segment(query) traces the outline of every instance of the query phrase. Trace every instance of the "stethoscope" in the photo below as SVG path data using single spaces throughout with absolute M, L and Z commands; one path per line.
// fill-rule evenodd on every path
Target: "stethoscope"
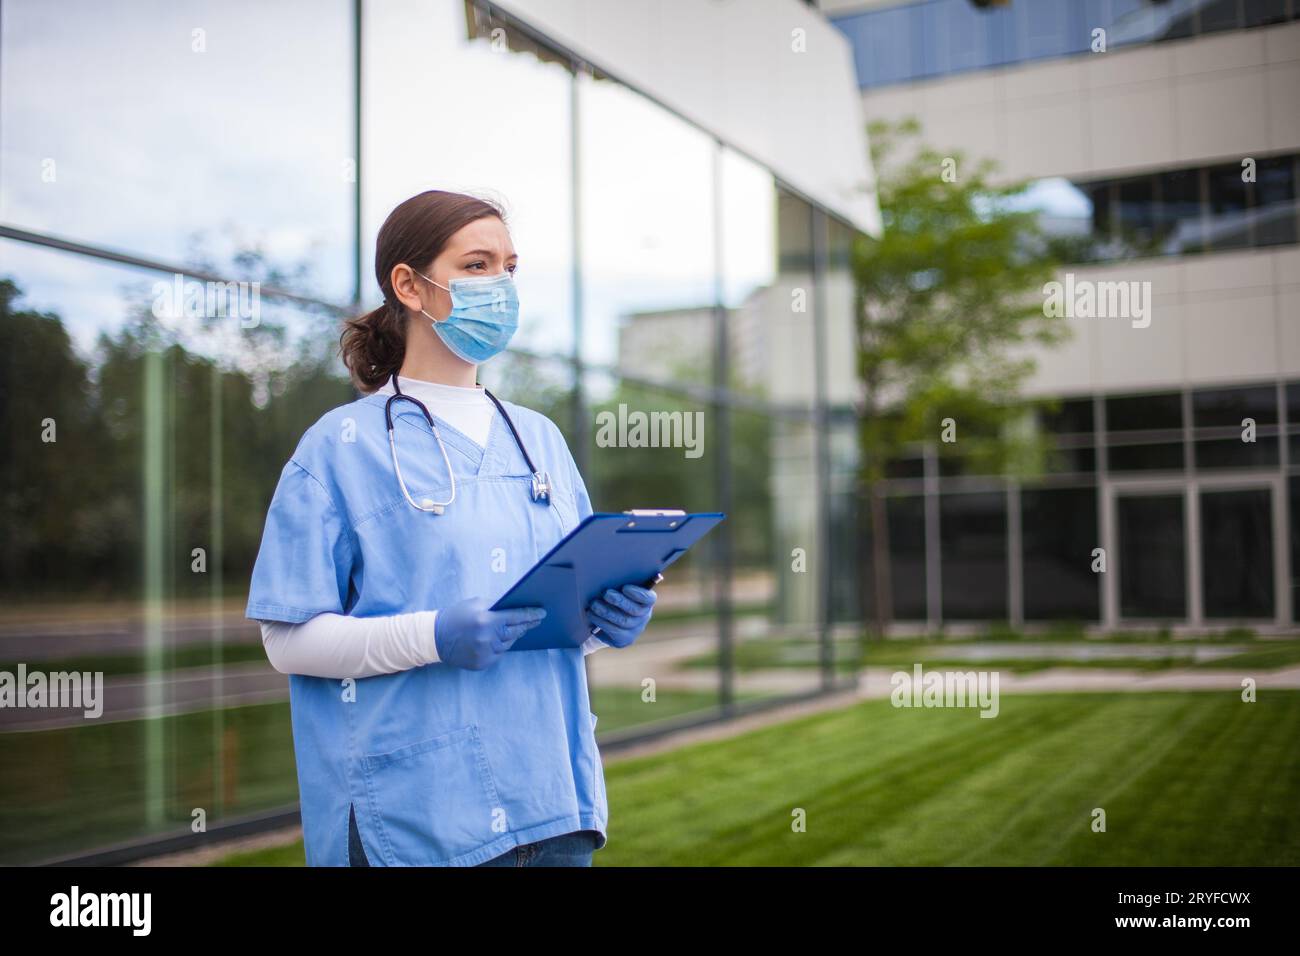
M 389 444 L 396 475 L 403 494 L 410 505 L 418 510 L 439 515 L 454 501 L 456 492 L 455 476 L 442 439 L 432 416 L 421 401 L 400 391 L 395 371 L 391 379 L 394 391 L 385 404 L 385 415 Z M 411 497 L 403 478 L 397 456 L 391 407 L 399 398 L 414 403 L 424 415 L 439 446 L 450 480 L 450 496 L 445 502 L 438 502 L 426 497 L 419 504 Z M 531 496 L 533 500 L 549 503 L 551 487 L 548 474 L 536 468 L 513 422 L 501 403 L 491 392 L 484 388 L 484 392 L 497 408 L 510 430 L 527 464 L 532 476 Z

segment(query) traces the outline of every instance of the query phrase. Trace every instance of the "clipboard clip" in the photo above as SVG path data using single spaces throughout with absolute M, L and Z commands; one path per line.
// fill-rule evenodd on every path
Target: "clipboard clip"
M 679 509 L 633 509 L 622 511 L 623 514 L 631 516 L 632 520 L 626 522 L 624 529 L 633 529 L 637 527 L 636 519 L 641 517 L 652 518 L 664 517 L 676 519 L 686 517 L 686 511 Z M 673 520 L 667 523 L 667 529 L 674 529 L 684 522 Z M 650 523 L 647 527 L 651 530 L 663 530 Z

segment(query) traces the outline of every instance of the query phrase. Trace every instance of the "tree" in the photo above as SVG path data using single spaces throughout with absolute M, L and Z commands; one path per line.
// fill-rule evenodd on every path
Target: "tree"
M 897 123 L 875 122 L 868 127 L 884 225 L 882 238 L 858 237 L 853 250 L 857 368 L 860 382 L 858 499 L 870 529 L 859 528 L 858 541 L 871 541 L 870 556 L 863 554 L 862 620 L 870 619 L 866 596 L 873 593 L 874 633 L 881 639 L 892 616 L 888 529 L 883 483 L 890 465 L 917 442 L 930 443 L 942 453 L 957 455 L 988 473 L 1029 473 L 1041 466 L 1041 442 L 1022 426 L 1026 409 L 1019 390 L 1034 366 L 1025 346 L 1058 342 L 1067 334 L 1063 321 L 1046 316 L 1041 291 L 1056 267 L 1034 212 L 1016 206 L 1028 183 L 995 184 L 993 161 L 970 162 L 959 152 L 942 153 L 919 143 L 901 157 L 900 147 L 920 134 L 918 122 L 911 118 Z M 935 441 L 945 432 L 957 441 Z

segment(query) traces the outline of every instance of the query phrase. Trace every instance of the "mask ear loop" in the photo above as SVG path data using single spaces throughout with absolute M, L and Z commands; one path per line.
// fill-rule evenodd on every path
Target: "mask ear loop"
M 413 269 L 411 270 L 434 285 L 450 293 L 450 289 L 437 283 L 436 281 L 424 275 L 423 273 Z M 420 311 L 429 318 L 434 325 L 441 321 L 446 320 L 440 320 L 430 314 L 421 308 Z

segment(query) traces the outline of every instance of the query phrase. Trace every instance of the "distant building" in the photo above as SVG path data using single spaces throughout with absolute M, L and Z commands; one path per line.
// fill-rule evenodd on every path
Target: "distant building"
M 927 143 L 997 160 L 1007 178 L 1031 177 L 1048 225 L 1071 240 L 1074 262 L 1061 275 L 1077 288 L 1150 291 L 1150 315 L 1069 319 L 1075 338 L 1062 348 L 1040 353 L 1032 393 L 1064 398 L 1063 412 L 1045 425 L 1056 434 L 1063 455 L 1050 479 L 1025 488 L 938 464 L 923 452 L 891 482 L 897 618 L 920 622 L 1083 620 L 1115 627 L 1141 622 L 1203 627 L 1293 625 L 1300 562 L 1300 234 L 1297 206 L 1300 152 L 1300 4 L 1290 0 L 1253 3 L 1090 0 L 867 2 L 828 0 L 820 6 L 853 43 L 864 108 L 869 118 L 919 117 Z M 1095 548 L 1104 548 L 1108 573 L 1092 571 Z

